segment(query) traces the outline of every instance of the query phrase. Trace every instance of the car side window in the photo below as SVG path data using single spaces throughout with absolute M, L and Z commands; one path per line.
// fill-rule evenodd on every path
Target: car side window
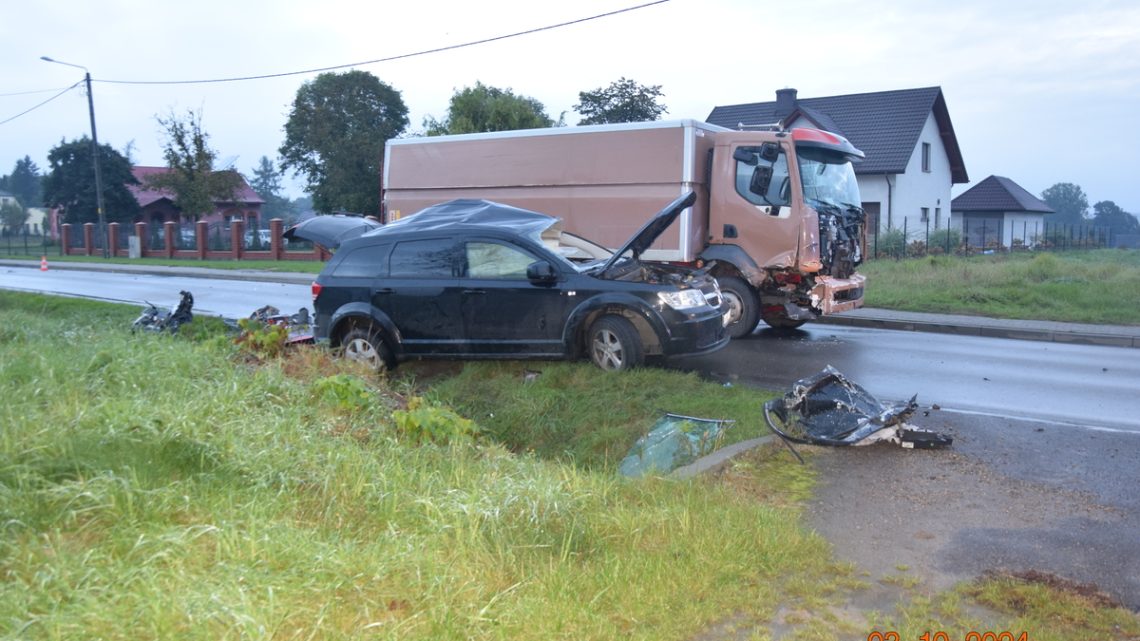
M 526 272 L 529 265 L 537 260 L 534 256 L 515 246 L 487 241 L 474 241 L 466 243 L 467 277 L 472 278 L 507 279 L 526 279 Z
M 356 248 L 342 258 L 333 269 L 332 275 L 339 277 L 374 277 L 383 276 L 385 260 L 390 245 L 374 245 Z
M 736 190 L 738 194 L 753 204 L 761 206 L 784 206 L 789 204 L 789 174 L 787 157 L 782 147 L 777 160 L 773 163 L 764 160 L 756 153 L 756 162 L 752 164 L 736 160 Z M 750 191 L 750 185 L 754 169 L 757 163 L 771 165 L 773 173 L 769 188 L 766 195 L 767 199 Z
M 455 243 L 450 239 L 443 238 L 400 242 L 393 247 L 389 262 L 389 276 L 394 278 L 398 277 L 411 278 L 449 278 L 457 276 L 457 264 L 455 252 Z

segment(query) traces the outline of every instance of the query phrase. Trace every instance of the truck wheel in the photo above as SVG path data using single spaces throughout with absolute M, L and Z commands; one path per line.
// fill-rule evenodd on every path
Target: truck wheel
M 344 357 L 348 359 L 364 363 L 378 371 L 384 371 L 391 368 L 393 364 L 390 350 L 378 332 L 360 327 L 355 327 L 345 334 L 341 341 Z
M 727 306 L 728 321 L 726 325 L 726 331 L 731 338 L 739 338 L 750 334 L 757 326 L 759 315 L 759 300 L 754 290 L 743 279 L 736 277 L 719 277 L 718 281 L 722 296 Z
M 643 350 L 639 334 L 630 322 L 624 318 L 613 315 L 605 315 L 594 322 L 588 333 L 588 350 L 592 362 L 603 370 L 622 371 L 639 366 L 643 360 Z
M 789 318 L 784 310 L 780 308 L 780 311 L 766 312 L 761 315 L 762 320 L 768 325 L 775 329 L 795 329 L 800 327 L 808 321 L 804 320 L 796 320 Z

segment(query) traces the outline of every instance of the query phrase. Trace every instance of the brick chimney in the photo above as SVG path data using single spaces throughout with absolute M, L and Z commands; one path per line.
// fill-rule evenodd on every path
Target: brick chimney
M 776 91 L 776 104 L 775 115 L 783 117 L 788 115 L 796 109 L 797 95 L 797 90 L 793 88 L 785 88 Z

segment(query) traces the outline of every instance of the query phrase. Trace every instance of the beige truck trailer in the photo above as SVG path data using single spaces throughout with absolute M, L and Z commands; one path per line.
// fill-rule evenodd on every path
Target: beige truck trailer
M 774 327 L 796 327 L 819 316 L 861 307 L 865 278 L 855 271 L 863 258 L 864 216 L 852 163 L 864 155 L 841 136 L 814 129 L 737 131 L 692 120 L 673 121 L 557 128 L 389 140 L 385 150 L 383 186 L 386 220 L 394 220 L 428 206 L 457 198 L 478 198 L 497 201 L 563 218 L 565 229 L 614 248 L 630 237 L 653 213 L 685 191 L 695 191 L 697 200 L 643 257 L 647 259 L 712 267 L 729 309 L 729 331 L 735 338 L 752 332 L 760 319 Z

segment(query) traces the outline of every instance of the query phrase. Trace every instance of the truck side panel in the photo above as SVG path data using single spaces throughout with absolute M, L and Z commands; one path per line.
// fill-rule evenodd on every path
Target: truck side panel
M 691 120 L 670 125 L 663 123 L 517 132 L 390 141 L 386 151 L 385 202 L 389 219 L 395 219 L 431 205 L 456 198 L 485 198 L 564 218 L 564 228 L 612 248 L 622 243 L 652 214 L 686 190 L 697 191 L 698 203 L 658 240 L 645 257 L 658 260 L 693 260 L 703 247 L 708 231 L 707 157 L 713 138 Z

